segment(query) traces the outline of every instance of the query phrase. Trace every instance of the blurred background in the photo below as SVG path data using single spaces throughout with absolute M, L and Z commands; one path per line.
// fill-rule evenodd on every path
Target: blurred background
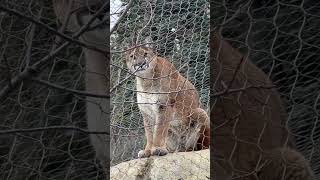
M 37 179 L 104 179 L 102 169 L 95 157 L 95 153 L 89 141 L 88 134 L 76 130 L 58 129 L 45 129 L 51 127 L 73 127 L 87 129 L 87 124 L 85 116 L 85 97 L 68 91 L 59 90 L 34 81 L 25 81 L 14 89 L 6 96 L 0 98 L 0 179 L 16 180 Z M 30 22 L 29 17 L 46 25 L 56 31 L 61 27 L 53 13 L 52 0 L 1 0 L 0 6 L 0 95 L 8 82 L 29 66 L 34 65 L 63 43 L 56 41 L 56 35 L 45 28 L 41 25 Z M 85 64 L 81 47 L 71 44 L 61 50 L 41 68 L 37 78 L 55 85 L 75 90 L 84 90 L 84 80 Z M 37 130 L 34 128 L 43 128 L 43 130 L 26 132 L 22 130 Z M 72 32 L 65 32 L 68 36 L 72 36 Z M 5 133 L 8 131 L 17 131 L 17 133 Z
M 298 150 L 303 154 L 310 163 L 318 179 L 320 178 L 320 126 L 319 122 L 320 104 L 320 47 L 318 46 L 320 41 L 320 35 L 318 30 L 320 26 L 320 2 L 316 0 L 291 0 L 277 1 L 273 0 L 249 1 L 242 0 L 230 1 L 215 0 L 211 2 L 211 29 L 218 27 L 222 27 L 222 34 L 226 40 L 230 42 L 233 46 L 240 49 L 243 54 L 248 54 L 250 59 L 270 77 L 277 87 L 280 93 L 288 114 L 287 124 L 289 125 L 292 134 L 295 138 Z

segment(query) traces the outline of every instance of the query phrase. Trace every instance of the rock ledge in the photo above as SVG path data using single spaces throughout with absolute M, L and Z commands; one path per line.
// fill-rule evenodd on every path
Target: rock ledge
M 169 180 L 203 180 L 210 179 L 210 152 L 207 148 L 207 150 L 188 152 L 171 153 L 165 156 L 152 156 L 149 158 L 137 159 L 126 162 L 121 163 L 115 166 L 111 167 L 110 174 L 111 180 L 156 180 L 160 179 Z

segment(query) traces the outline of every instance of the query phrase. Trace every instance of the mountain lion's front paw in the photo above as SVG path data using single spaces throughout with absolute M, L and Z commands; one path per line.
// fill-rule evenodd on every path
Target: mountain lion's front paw
M 138 153 L 138 158 L 143 158 L 151 156 L 151 150 L 140 150 Z
M 151 154 L 157 156 L 163 156 L 167 154 L 168 154 L 168 150 L 166 148 L 160 147 L 156 147 L 151 150 Z

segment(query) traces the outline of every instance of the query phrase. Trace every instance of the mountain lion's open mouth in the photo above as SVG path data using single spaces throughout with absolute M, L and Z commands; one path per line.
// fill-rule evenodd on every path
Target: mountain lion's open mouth
M 144 62 L 138 63 L 134 65 L 133 64 L 134 69 L 136 72 L 146 70 L 149 66 L 149 65 L 145 60 Z

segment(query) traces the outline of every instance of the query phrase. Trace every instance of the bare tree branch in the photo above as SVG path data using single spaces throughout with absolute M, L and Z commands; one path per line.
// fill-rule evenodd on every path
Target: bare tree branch
M 31 81 L 33 81 L 37 83 L 45 86 L 50 87 L 55 89 L 64 91 L 79 95 L 86 96 L 101 98 L 110 98 L 110 96 L 105 94 L 98 94 L 82 91 L 77 90 L 68 88 L 52 83 L 50 83 L 50 82 L 39 79 L 31 79 Z
M 169 77 L 170 76 L 175 73 L 182 71 L 180 70 L 187 66 L 187 63 L 184 63 L 180 68 L 168 74 L 169 75 L 162 76 L 155 78 L 150 78 L 139 76 L 135 74 L 134 73 L 136 72 L 133 72 L 133 73 L 119 66 L 114 64 L 111 64 L 111 65 L 116 67 L 122 70 L 123 71 L 127 72 L 129 75 L 122 80 L 111 88 L 110 93 L 114 92 L 114 91 L 131 77 L 133 76 L 138 77 L 143 79 L 154 80 L 165 78 Z
M 6 66 L 5 70 L 7 70 L 7 74 L 8 72 L 7 77 L 8 85 L 11 86 L 11 78 L 12 80 L 11 68 L 9 64 L 8 60 L 5 54 L 3 56 L 4 63 L 5 61 L 5 66 Z
M 35 37 L 36 24 L 31 22 L 30 28 L 27 36 L 25 41 L 27 45 L 27 50 L 25 58 L 26 58 L 26 66 L 29 66 L 31 61 L 32 51 L 33 41 L 34 35 Z M 38 22 L 40 20 L 42 12 L 42 8 L 41 8 L 38 13 L 37 20 L 38 18 Z
M 244 60 L 244 59 L 243 55 L 241 59 L 237 65 L 237 66 L 233 75 L 232 79 L 229 83 L 226 90 L 228 91 L 232 86 L 232 85 L 235 80 L 239 70 Z
M 92 50 L 105 54 L 107 53 L 107 52 L 95 47 L 82 42 L 76 39 L 77 37 L 78 36 L 70 37 L 57 31 L 56 29 L 52 28 L 44 23 L 31 17 L 27 16 L 16 11 L 2 6 L 0 4 L 0 10 L 1 10 L 10 14 L 12 14 L 20 18 L 26 19 L 26 20 L 31 22 L 39 26 L 56 35 L 69 42 L 86 48 Z M 91 21 L 90 25 L 92 23 Z M 88 28 L 87 26 L 86 30 Z M 82 31 L 81 34 L 83 33 Z
M 266 86 L 262 86 L 262 85 L 260 86 L 249 86 L 241 88 L 235 89 L 225 89 L 224 91 L 218 92 L 213 94 L 212 97 L 218 97 L 231 94 L 240 92 L 245 91 L 249 89 L 272 89 L 277 87 L 274 85 Z
M 150 7 L 150 14 L 149 19 L 145 25 L 140 29 L 137 35 L 136 44 L 138 44 L 139 39 L 143 30 L 148 26 L 153 18 L 154 13 L 152 7 L 152 3 L 151 5 L 150 1 L 146 1 Z
M 121 88 L 129 91 L 141 93 L 150 94 L 164 94 L 179 93 L 185 91 L 194 91 L 197 89 L 191 88 L 178 90 L 165 92 L 161 92 L 149 91 L 141 91 L 127 88 L 120 86 L 119 87 Z
M 10 92 L 26 79 L 30 78 L 35 76 L 44 69 L 44 66 L 48 64 L 57 54 L 58 53 L 70 44 L 70 40 L 66 42 L 43 58 L 31 66 L 27 67 L 20 73 L 18 75 L 11 79 L 11 85 L 7 85 L 0 90 L 0 101 L 2 101 L 7 97 Z M 109 3 L 105 3 L 80 30 L 73 35 L 73 38 L 77 38 L 81 36 L 90 26 L 99 15 L 106 7 Z M 0 11 L 1 9 L 2 5 L 1 7 L 0 5 Z
M 149 44 L 155 44 L 155 42 L 147 42 L 149 43 L 144 43 L 137 45 L 134 46 L 130 48 L 124 50 L 118 51 L 110 51 L 110 53 L 123 53 L 127 51 L 129 51 L 136 48 Z
M 130 0 L 126 7 L 122 13 L 118 20 L 114 25 L 110 31 L 110 35 L 111 34 L 115 31 L 122 20 L 131 7 L 133 3 L 133 0 Z
M 104 131 L 89 131 L 85 129 L 80 128 L 71 126 L 50 126 L 48 127 L 36 128 L 20 129 L 4 130 L 0 130 L 0 136 L 3 135 L 15 134 L 20 133 L 26 133 L 39 132 L 51 130 L 67 130 L 76 131 L 87 134 L 104 134 L 109 135 L 109 133 Z
M 58 32 L 63 34 L 65 31 L 70 20 L 71 14 L 72 14 L 71 12 L 72 6 L 74 2 L 73 1 L 69 1 L 68 5 L 67 6 L 67 16 L 62 23 L 60 29 L 59 27 Z M 56 49 L 57 45 L 61 43 L 62 38 L 60 36 L 56 36 L 55 40 L 56 44 L 53 45 L 52 50 Z

